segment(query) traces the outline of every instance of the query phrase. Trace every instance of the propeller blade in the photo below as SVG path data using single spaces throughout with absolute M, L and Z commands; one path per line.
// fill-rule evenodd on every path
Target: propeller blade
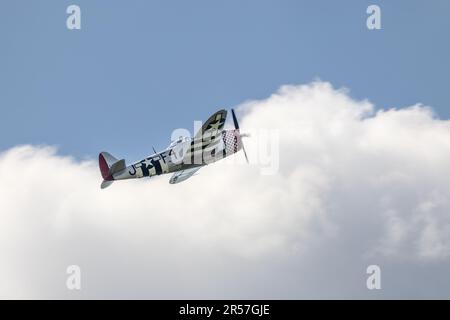
M 234 122 L 235 129 L 239 130 L 239 125 L 235 114 L 234 109 L 231 109 L 232 113 L 233 122 Z
M 232 115 L 233 120 L 235 129 L 238 130 L 239 130 L 239 125 L 235 114 L 234 109 L 231 109 Z M 242 149 L 245 156 L 245 158 L 248 165 L 249 163 L 249 162 L 247 154 L 243 144 L 242 139 L 241 141 Z M 250 136 L 243 134 L 245 135 L 240 135 L 240 137 L 244 136 Z
M 246 151 L 242 142 L 241 141 L 242 145 L 242 149 L 244 153 L 246 160 L 247 164 L 249 164 L 249 162 Z

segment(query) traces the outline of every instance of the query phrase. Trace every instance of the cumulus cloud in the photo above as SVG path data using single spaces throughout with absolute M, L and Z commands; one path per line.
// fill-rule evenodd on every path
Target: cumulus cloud
M 57 154 L 56 148 L 45 146 L 18 146 L 0 153 L 0 296 L 4 298 L 384 298 L 448 298 L 450 294 L 450 122 L 438 119 L 429 107 L 418 105 L 396 109 L 376 110 L 370 102 L 353 100 L 346 90 L 334 88 L 328 83 L 318 81 L 307 85 L 282 87 L 266 100 L 246 102 L 238 107 L 242 128 L 257 134 L 245 141 L 253 165 L 218 163 L 203 168 L 197 176 L 177 185 L 168 185 L 169 175 L 147 180 L 117 182 L 108 189 L 99 190 L 100 175 L 95 161 L 80 161 Z M 274 174 L 261 174 L 261 164 L 256 164 L 262 146 L 260 131 L 277 132 L 278 145 L 272 151 L 279 153 L 278 171 Z M 369 291 L 366 287 L 366 266 L 378 264 L 382 271 L 382 291 Z M 78 264 L 82 271 L 82 291 L 66 290 L 66 266 Z

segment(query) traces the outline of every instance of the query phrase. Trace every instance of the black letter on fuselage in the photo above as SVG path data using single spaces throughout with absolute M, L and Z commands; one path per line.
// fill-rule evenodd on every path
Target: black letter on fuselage
M 160 160 L 151 159 L 151 162 L 154 167 L 155 167 L 156 175 L 158 175 L 162 174 L 162 170 L 161 165 L 159 161 Z
M 130 169 L 129 171 L 129 174 L 133 176 L 136 174 L 136 170 L 135 165 L 132 165 L 132 169 L 135 171 L 133 173 Z

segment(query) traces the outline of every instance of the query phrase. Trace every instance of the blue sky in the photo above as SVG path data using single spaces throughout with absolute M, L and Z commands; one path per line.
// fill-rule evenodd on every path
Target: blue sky
M 182 127 L 192 129 L 192 121 L 205 119 L 220 107 L 230 108 L 246 100 L 266 98 L 284 84 L 304 84 L 316 78 L 331 82 L 335 87 L 348 86 L 353 97 L 370 100 L 379 108 L 402 107 L 420 102 L 432 106 L 441 118 L 450 119 L 448 82 L 450 84 L 449 1 L 443 1 L 217 1 L 144 1 L 78 0 L 31 1 L 3 0 L 0 12 L 0 109 L 0 151 L 19 144 L 45 144 L 58 146 L 61 153 L 73 155 L 78 158 L 95 157 L 102 149 L 132 161 L 150 153 L 153 144 L 158 150 L 168 145 L 172 129 Z M 66 27 L 66 7 L 71 4 L 80 5 L 82 13 L 82 30 L 69 31 Z M 382 11 L 382 30 L 371 31 L 366 28 L 366 9 L 369 4 L 378 4 Z

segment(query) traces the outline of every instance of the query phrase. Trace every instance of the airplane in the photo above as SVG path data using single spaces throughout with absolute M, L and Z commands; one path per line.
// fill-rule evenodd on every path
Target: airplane
M 142 160 L 127 166 L 124 159 L 119 160 L 107 152 L 101 152 L 99 155 L 99 166 L 103 181 L 101 184 L 101 189 L 108 188 L 114 181 L 121 180 L 156 176 L 161 174 L 174 173 L 168 182 L 171 184 L 176 184 L 186 180 L 194 175 L 203 166 L 213 163 L 240 151 L 242 149 L 248 164 L 248 158 L 242 141 L 242 137 L 247 137 L 247 134 L 241 134 L 235 112 L 231 109 L 234 126 L 234 129 L 224 130 L 225 121 L 227 116 L 227 110 L 220 110 L 215 113 L 204 123 L 202 127 L 193 138 L 187 137 L 180 137 L 176 140 L 171 142 L 167 149 L 157 153 L 153 148 L 154 154 Z

